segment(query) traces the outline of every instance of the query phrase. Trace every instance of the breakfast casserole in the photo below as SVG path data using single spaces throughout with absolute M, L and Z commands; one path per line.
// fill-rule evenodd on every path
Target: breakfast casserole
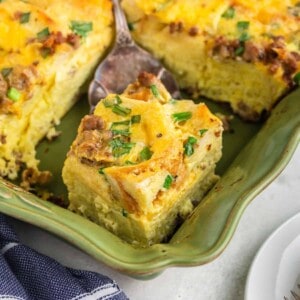
M 218 177 L 214 174 L 216 163 L 221 158 L 222 138 L 222 122 L 212 114 L 204 103 L 195 104 L 192 100 L 174 100 L 159 80 L 152 74 L 142 72 L 135 83 L 128 86 L 122 95 L 110 94 L 97 105 L 93 114 L 83 117 L 78 132 L 65 161 L 63 169 L 63 179 L 68 189 L 70 202 L 69 209 L 103 226 L 128 242 L 145 246 L 164 241 L 172 234 L 180 219 L 185 219 L 195 206 L 216 181 Z
M 112 39 L 113 33 L 112 25 L 113 19 L 110 0 L 29 0 L 25 1 L 17 0 L 1 0 L 0 5 L 0 146 L 0 176 L 15 178 L 22 167 L 37 170 L 38 161 L 35 156 L 35 146 L 43 136 L 48 135 L 49 138 L 55 134 L 54 126 L 58 124 L 61 118 L 74 103 L 81 87 L 90 75 Z
M 256 121 L 269 112 L 277 101 L 300 81 L 300 0 L 263 0 L 259 1 L 239 0 L 231 1 L 209 0 L 154 0 L 150 1 L 134 0 L 123 0 L 122 5 L 126 13 L 130 28 L 134 37 L 139 44 L 151 52 L 158 58 L 174 73 L 181 87 L 196 95 L 202 95 L 214 100 L 229 102 L 233 110 L 246 120 Z

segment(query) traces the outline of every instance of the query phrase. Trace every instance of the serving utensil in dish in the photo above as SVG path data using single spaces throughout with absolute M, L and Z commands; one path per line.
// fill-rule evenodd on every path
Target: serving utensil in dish
M 221 254 L 229 242 L 246 207 L 262 189 L 266 187 L 283 169 L 287 164 L 298 144 L 300 136 L 300 108 L 299 103 L 300 89 L 297 89 L 283 99 L 274 109 L 265 124 L 254 124 L 242 122 L 237 116 L 232 121 L 232 133 L 224 133 L 223 156 L 217 168 L 217 173 L 221 175 L 221 179 L 196 208 L 193 213 L 182 225 L 168 243 L 154 245 L 147 248 L 138 248 L 128 244 L 103 228 L 82 217 L 51 203 L 44 201 L 14 185 L 5 181 L 0 181 L 0 211 L 11 216 L 38 226 L 55 234 L 70 242 L 98 260 L 114 268 L 137 278 L 150 278 L 157 275 L 165 269 L 172 266 L 193 266 L 207 263 Z M 40 144 L 38 150 L 38 156 L 41 161 L 40 168 L 52 171 L 54 179 L 49 189 L 58 195 L 67 193 L 61 179 L 61 168 L 69 147 L 75 136 L 78 125 L 82 116 L 90 111 L 86 101 L 79 101 L 64 119 L 58 129 L 63 134 L 50 144 L 46 141 Z M 221 105 L 200 99 L 206 102 L 213 112 L 230 113 Z
M 176 82 L 171 73 L 155 58 L 143 49 L 136 45 L 134 41 L 132 40 L 125 16 L 121 8 L 118 0 L 113 0 L 113 7 L 116 31 L 115 43 L 112 49 L 106 57 L 97 68 L 95 74 L 94 78 L 89 87 L 89 103 L 92 111 L 101 98 L 102 100 L 108 93 L 116 93 L 118 94 L 124 91 L 126 87 L 136 79 L 141 72 L 146 71 L 155 74 L 163 83 L 174 99 L 180 97 L 180 92 Z

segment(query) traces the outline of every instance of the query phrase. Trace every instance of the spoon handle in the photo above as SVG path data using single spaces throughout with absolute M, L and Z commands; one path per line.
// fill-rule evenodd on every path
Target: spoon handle
M 113 0 L 113 8 L 115 20 L 116 38 L 116 39 L 115 43 L 119 46 L 125 45 L 127 46 L 134 43 L 131 37 L 130 30 L 129 32 L 127 21 L 123 11 L 120 5 L 119 0 Z

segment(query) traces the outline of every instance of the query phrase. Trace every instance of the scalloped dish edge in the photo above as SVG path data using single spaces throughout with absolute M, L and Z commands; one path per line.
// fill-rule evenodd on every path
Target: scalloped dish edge
M 221 254 L 231 239 L 246 207 L 255 197 L 260 192 L 279 175 L 289 161 L 297 147 L 300 139 L 300 87 L 279 102 L 261 129 L 240 153 L 227 170 L 220 180 L 196 208 L 192 214 L 182 225 L 168 243 L 154 245 L 148 248 L 136 248 L 124 242 L 103 228 L 67 210 L 48 202 L 44 202 L 35 196 L 4 180 L 0 180 L 0 211 L 8 215 L 40 227 L 57 235 L 71 243 L 98 260 L 103 262 L 113 268 L 139 279 L 148 279 L 156 276 L 167 267 L 176 266 L 192 266 L 207 263 Z M 255 151 L 255 160 L 248 156 Z M 122 253 L 117 252 L 122 245 Z

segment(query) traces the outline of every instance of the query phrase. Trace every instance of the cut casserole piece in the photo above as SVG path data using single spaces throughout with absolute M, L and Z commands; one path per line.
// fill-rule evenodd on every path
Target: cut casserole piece
M 165 241 L 173 232 L 177 224 L 178 218 L 186 218 L 196 204 L 216 181 L 217 177 L 214 173 L 216 162 L 221 158 L 222 138 L 222 125 L 220 120 L 211 113 L 204 103 L 196 104 L 190 100 L 174 101 L 158 79 L 149 73 L 142 73 L 136 82 L 130 85 L 122 95 L 109 95 L 98 104 L 93 115 L 85 116 L 82 120 L 78 130 L 78 134 L 67 156 L 63 170 L 63 179 L 68 189 L 70 202 L 69 209 L 105 227 L 126 241 L 144 246 Z
M 0 146 L 0 176 L 15 178 L 21 166 L 37 170 L 38 162 L 35 157 L 35 147 L 39 140 L 47 134 L 52 135 L 54 131 L 53 127 L 58 124 L 61 118 L 74 103 L 81 87 L 90 75 L 106 49 L 111 42 L 113 32 L 111 27 L 113 20 L 110 0 L 30 0 L 26 1 L 16 0 L 0 1 Z
M 234 111 L 245 119 L 254 121 L 258 120 L 264 111 L 269 112 L 276 102 L 300 80 L 300 9 L 299 0 L 264 0 L 258 1 L 238 0 L 234 1 L 228 0 L 180 0 L 176 1 L 162 0 L 143 1 L 139 0 L 123 0 L 122 5 L 126 12 L 132 33 L 137 42 L 164 62 L 176 77 L 181 87 L 187 89 L 197 95 L 199 94 L 215 100 L 229 102 Z

